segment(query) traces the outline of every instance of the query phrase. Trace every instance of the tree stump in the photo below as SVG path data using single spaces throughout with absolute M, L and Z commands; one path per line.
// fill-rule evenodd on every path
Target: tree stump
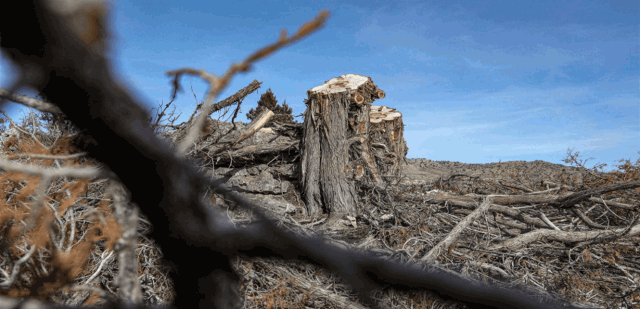
M 402 119 L 402 114 L 394 109 L 383 106 L 371 106 L 370 117 L 370 131 L 369 133 L 372 144 L 372 152 L 375 158 L 377 167 L 383 176 L 396 177 L 401 173 L 402 166 L 402 162 L 406 157 L 408 150 L 406 143 L 403 137 L 404 125 Z
M 379 185 L 382 183 L 373 157 L 370 150 L 371 142 L 369 137 L 370 115 L 370 105 L 375 99 L 384 98 L 384 91 L 378 89 L 369 77 L 355 74 L 346 74 L 328 81 L 308 91 L 307 107 L 305 114 L 301 152 L 301 181 L 307 214 L 313 217 L 320 213 L 322 206 L 329 214 L 328 223 L 346 216 L 357 217 L 356 204 L 357 200 L 352 179 L 355 178 L 361 181 L 369 180 Z

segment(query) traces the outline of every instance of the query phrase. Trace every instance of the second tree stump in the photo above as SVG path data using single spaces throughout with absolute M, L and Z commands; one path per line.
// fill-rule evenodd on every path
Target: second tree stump
M 357 201 L 353 180 L 376 187 L 382 187 L 385 183 L 381 176 L 380 167 L 383 175 L 394 174 L 393 170 L 399 168 L 398 160 L 389 161 L 385 158 L 403 159 L 406 154 L 406 145 L 402 136 L 402 120 L 401 115 L 390 122 L 371 122 L 371 104 L 374 100 L 384 98 L 386 94 L 376 86 L 369 77 L 355 74 L 346 74 L 328 81 L 308 91 L 308 98 L 305 102 L 307 106 L 305 113 L 304 127 L 301 151 L 301 182 L 307 215 L 316 216 L 324 206 L 332 222 L 345 216 L 357 217 L 356 205 Z M 387 127 L 392 128 L 389 134 L 390 138 L 384 138 L 384 134 L 378 134 L 380 126 L 386 133 Z M 374 147 L 387 147 L 387 152 L 372 151 L 372 143 Z M 374 127 L 375 138 L 369 135 Z M 389 155 L 391 148 L 395 155 Z M 381 110 L 375 112 L 382 113 L 387 112 Z M 394 146 L 398 139 L 402 141 Z

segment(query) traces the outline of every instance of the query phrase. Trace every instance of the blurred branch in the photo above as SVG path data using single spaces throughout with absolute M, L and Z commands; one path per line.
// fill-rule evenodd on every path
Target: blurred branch
M 57 114 L 63 114 L 61 110 L 56 105 L 23 95 L 16 94 L 12 93 L 6 89 L 0 88 L 0 98 L 13 101 L 21 104 L 38 110 L 42 112 L 47 112 Z

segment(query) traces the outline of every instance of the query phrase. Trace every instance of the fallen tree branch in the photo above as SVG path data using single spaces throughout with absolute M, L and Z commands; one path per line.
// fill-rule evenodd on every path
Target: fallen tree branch
M 564 207 L 568 203 L 576 204 L 584 200 L 589 200 L 603 205 L 603 200 L 592 196 L 614 191 L 625 190 L 640 187 L 640 181 L 620 183 L 613 184 L 599 188 L 580 192 L 561 195 L 548 195 L 534 194 L 540 192 L 535 192 L 525 195 L 516 195 L 510 196 L 508 195 L 494 196 L 494 203 L 504 205 L 533 204 L 547 204 L 558 207 Z M 467 207 L 475 205 L 475 199 L 484 197 L 479 195 L 473 197 L 467 196 L 452 196 L 440 194 L 430 200 L 439 203 L 448 202 L 460 206 Z M 609 205 L 620 208 L 627 209 L 634 209 L 640 205 L 632 205 L 611 201 L 604 201 Z
M 215 155 L 229 149 L 246 139 L 252 135 L 266 124 L 274 115 L 274 114 L 271 110 L 267 110 L 262 113 L 260 117 L 251 123 L 251 124 L 235 141 L 224 146 L 212 152 L 214 156 Z
M 576 204 L 593 196 L 598 196 L 602 194 L 614 191 L 620 191 L 624 190 L 633 189 L 640 187 L 640 179 L 635 181 L 625 182 L 616 183 L 588 190 L 575 193 L 565 197 L 559 199 L 551 203 L 549 203 L 557 207 L 564 208 L 569 208 Z
M 553 187 L 557 187 L 564 188 L 571 191 L 575 191 L 578 189 L 571 186 L 561 184 L 553 182 L 547 180 L 543 180 L 542 182 L 541 180 L 541 185 L 544 186 L 546 185 L 548 187 L 549 185 Z
M 538 212 L 538 216 L 548 227 L 558 231 L 560 231 L 560 229 L 548 219 L 544 213 L 540 212 Z
M 631 205 L 623 203 L 613 201 L 609 200 L 604 200 L 600 198 L 594 197 L 590 197 L 588 200 L 599 204 L 606 205 L 624 209 L 631 210 L 636 209 L 634 208 L 640 207 L 640 204 L 636 205 Z
M 49 178 L 58 177 L 71 177 L 92 179 L 95 178 L 117 178 L 115 174 L 110 171 L 93 167 L 71 168 L 73 167 L 51 168 L 43 168 L 36 165 L 28 164 L 30 165 L 21 164 L 12 162 L 3 158 L 0 158 L 0 169 L 8 171 L 14 171 L 23 172 L 32 175 L 39 175 L 44 178 L 51 177 Z
M 492 200 L 494 204 L 507 205 L 514 205 L 527 204 L 531 205 L 536 204 L 553 204 L 558 199 L 569 195 L 560 196 L 548 195 L 494 195 Z M 439 202 L 446 201 L 454 204 L 458 203 L 462 205 L 475 205 L 476 201 L 475 199 L 483 198 L 485 195 L 469 196 L 452 196 L 439 194 L 432 199 Z
M 533 190 L 530 189 L 519 185 L 507 183 L 506 182 L 502 180 L 498 180 L 499 183 L 503 186 L 510 188 L 515 189 L 529 193 L 531 193 Z
M 571 208 L 572 212 L 578 217 L 588 226 L 592 228 L 601 229 L 607 229 L 608 227 L 602 225 L 594 222 L 587 217 L 582 211 L 579 207 L 573 206 L 575 207 Z
M 244 157 L 256 155 L 261 155 L 269 153 L 274 153 L 281 152 L 293 149 L 299 148 L 299 141 L 289 141 L 291 142 L 279 143 L 275 143 L 252 145 L 226 152 L 221 152 L 214 156 L 214 158 L 222 160 L 229 160 L 233 157 L 235 162 L 237 157 Z
M 33 108 L 42 112 L 46 112 L 56 114 L 63 114 L 61 110 L 56 105 L 23 95 L 15 94 L 3 88 L 0 88 L 0 98 L 7 99 L 26 106 Z
M 525 224 L 517 222 L 512 222 L 501 218 L 495 217 L 495 222 L 511 227 L 521 229 L 529 229 L 529 225 L 528 227 L 527 224 Z M 472 213 L 472 211 L 467 209 L 456 209 L 452 211 L 455 213 L 459 213 L 463 214 L 468 215 Z M 494 210 L 494 213 L 501 213 L 499 212 Z M 489 209 L 490 211 L 493 209 Z
M 442 250 L 447 248 L 453 244 L 453 243 L 468 226 L 478 217 L 487 211 L 491 205 L 491 200 L 492 196 L 488 196 L 480 207 L 476 208 L 472 213 L 468 215 L 454 227 L 447 237 L 431 249 L 426 255 L 422 257 L 421 261 L 432 263 L 436 261 L 436 259 Z
M 515 209 L 508 207 L 494 204 L 489 207 L 488 211 L 497 212 L 533 226 L 543 228 L 549 228 L 545 222 L 538 218 L 534 218 Z M 434 198 L 429 198 L 428 202 L 439 204 L 449 204 L 462 207 L 469 209 L 475 209 L 478 203 L 469 196 L 448 196 L 440 195 Z M 513 200 L 503 198 L 508 196 L 498 196 L 492 195 L 492 203 L 499 198 L 502 198 L 501 201 L 513 202 Z M 531 201 L 531 199 L 525 198 L 528 196 L 523 196 L 512 196 L 515 197 L 525 197 L 523 200 Z
M 638 223 L 629 230 L 626 228 L 621 228 L 613 230 L 595 231 L 583 231 L 567 232 L 549 229 L 541 229 L 526 233 L 506 241 L 501 244 L 490 247 L 486 250 L 496 250 L 504 248 L 515 250 L 527 245 L 533 242 L 542 240 L 551 241 L 557 241 L 565 243 L 573 243 L 591 240 L 597 237 L 603 238 L 603 240 L 610 240 L 610 236 L 622 235 L 626 233 L 626 236 L 632 236 L 640 234 L 640 225 Z

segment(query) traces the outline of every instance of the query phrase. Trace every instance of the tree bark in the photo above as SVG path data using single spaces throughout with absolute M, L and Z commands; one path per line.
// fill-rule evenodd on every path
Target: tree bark
M 347 215 L 355 215 L 355 190 L 347 180 L 344 171 L 347 165 L 347 147 L 346 138 L 348 107 L 351 101 L 349 93 L 323 94 L 309 92 L 308 108 L 306 112 L 303 143 L 302 180 L 307 211 L 308 215 L 314 216 L 318 214 L 321 207 L 325 206 L 332 217 Z
M 382 184 L 370 152 L 369 130 L 370 120 L 370 105 L 375 99 L 384 97 L 384 92 L 378 89 L 369 77 L 355 74 L 346 74 L 328 81 L 308 91 L 307 108 L 305 112 L 304 130 L 301 146 L 301 182 L 308 215 L 315 216 L 320 213 L 322 206 L 329 212 L 329 222 L 347 215 L 357 217 L 355 188 L 352 179 L 373 181 L 377 186 Z M 363 178 L 366 173 L 369 177 Z
M 371 106 L 370 119 L 370 136 L 372 145 L 372 149 L 375 159 L 376 165 L 381 174 L 385 176 L 398 176 L 401 172 L 402 162 L 406 157 L 408 150 L 406 143 L 403 136 L 404 126 L 402 119 L 402 114 L 394 109 L 383 106 Z

